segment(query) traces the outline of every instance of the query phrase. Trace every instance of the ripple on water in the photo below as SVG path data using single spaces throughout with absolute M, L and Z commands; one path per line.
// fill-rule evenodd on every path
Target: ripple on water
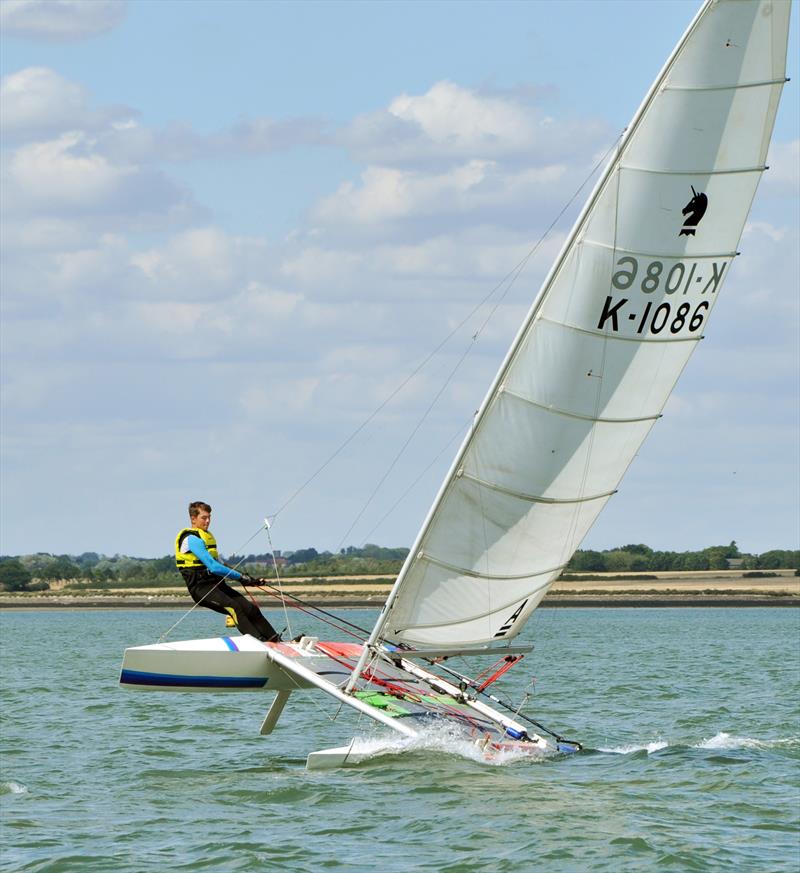
M 365 739 L 375 754 L 352 770 L 306 772 L 305 753 L 344 744 L 364 730 L 345 718 L 330 722 L 312 695 L 294 694 L 272 736 L 257 735 L 270 695 L 135 694 L 116 687 L 121 648 L 153 641 L 178 615 L 140 612 L 0 616 L 4 629 L 14 625 L 13 664 L 0 691 L 0 745 L 5 769 L 0 798 L 5 845 L 0 870 L 46 873 L 142 873 L 149 870 L 228 871 L 279 870 L 286 873 L 339 869 L 349 872 L 546 873 L 722 870 L 797 873 L 797 775 L 800 764 L 800 655 L 795 648 L 799 622 L 784 610 L 552 610 L 529 627 L 537 652 L 503 678 L 503 698 L 519 700 L 535 668 L 538 690 L 527 710 L 532 717 L 579 739 L 589 751 L 573 756 L 485 763 L 472 747 L 431 740 L 408 748 L 381 733 Z M 215 616 L 187 618 L 187 638 L 218 633 Z M 63 656 L 53 662 L 35 642 L 45 636 Z M 53 687 L 31 695 L 46 674 Z M 746 673 L 721 664 L 751 664 Z M 77 638 L 89 642 L 78 652 L 72 642 Z

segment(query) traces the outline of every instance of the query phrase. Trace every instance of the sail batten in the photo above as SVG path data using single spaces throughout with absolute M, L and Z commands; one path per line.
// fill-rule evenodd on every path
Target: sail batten
M 503 580 L 518 580 L 527 579 L 562 571 L 565 565 L 543 569 L 537 569 L 515 574 L 497 574 L 458 566 L 439 559 L 432 555 L 423 553 L 418 556 L 419 560 L 428 562 L 446 570 L 472 578 L 498 581 Z
M 421 646 L 473 645 L 514 638 L 576 549 L 640 449 L 705 329 L 730 269 L 765 162 L 785 75 L 789 4 L 780 0 L 706 0 L 649 90 L 561 249 L 489 390 L 427 516 L 371 636 L 373 644 L 389 626 L 401 642 Z
M 573 497 L 556 498 L 539 495 L 528 494 L 505 487 L 499 483 L 486 481 L 474 475 L 463 472 L 458 475 L 481 486 L 513 497 L 517 499 L 533 503 L 554 504 L 570 504 L 588 502 L 609 497 L 616 493 L 616 490 L 606 491 L 599 494 L 584 495 Z
M 658 251 L 637 249 L 591 239 L 585 237 L 581 240 L 580 245 L 595 247 L 609 250 L 624 254 L 629 254 L 652 259 L 669 259 L 675 257 L 675 251 Z M 732 258 L 739 255 L 739 251 L 692 252 L 691 260 L 707 260 Z
M 777 85 L 783 85 L 791 80 L 785 77 L 771 79 L 752 82 L 744 82 L 728 84 L 700 85 L 691 86 L 681 85 L 664 85 L 662 90 L 669 91 L 698 92 L 705 92 L 735 90 L 766 87 Z
M 502 388 L 502 393 L 524 403 L 530 404 L 553 414 L 590 422 L 620 424 L 634 423 L 658 419 L 661 415 L 657 414 L 627 418 L 595 416 L 578 413 L 558 408 L 551 405 L 542 403 L 506 388 Z M 598 374 L 598 378 L 602 378 L 602 374 Z
M 586 335 L 618 342 L 651 343 L 661 344 L 670 343 L 694 343 L 700 341 L 705 336 L 683 337 L 646 337 L 618 335 L 603 331 L 590 329 L 544 317 L 539 320 L 561 327 L 567 330 L 577 332 Z
M 395 626 L 393 636 L 404 635 L 410 630 L 421 631 L 427 631 L 434 630 L 440 627 L 457 627 L 465 623 L 463 619 L 445 619 L 428 625 L 418 624 L 404 628 L 400 626 Z M 510 599 L 492 605 L 492 608 L 470 617 L 470 621 L 483 620 L 490 618 L 497 613 L 506 613 L 510 610 L 518 609 L 521 602 L 520 598 Z M 548 587 L 552 580 L 548 578 L 540 584 L 538 588 L 533 591 L 531 596 L 541 593 L 542 588 Z
M 716 169 L 702 168 L 698 168 L 691 170 L 673 170 L 631 165 L 620 165 L 620 170 L 624 171 L 633 172 L 650 173 L 665 176 L 683 176 L 687 175 L 707 177 L 734 174 L 763 173 L 768 167 L 764 163 L 756 166 Z

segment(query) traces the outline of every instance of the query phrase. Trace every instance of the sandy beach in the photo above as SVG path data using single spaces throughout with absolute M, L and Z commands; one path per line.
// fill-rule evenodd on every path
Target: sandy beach
M 542 607 L 593 606 L 800 606 L 800 579 L 793 570 L 776 570 L 764 577 L 747 577 L 741 570 L 715 570 L 702 572 L 667 572 L 636 574 L 574 574 L 575 578 L 561 579 L 554 584 L 542 603 Z M 47 592 L 3 592 L 0 596 L 0 609 L 51 608 L 174 608 L 189 607 L 193 604 L 184 587 L 137 588 L 75 591 L 62 586 Z M 378 608 L 383 602 L 392 587 L 383 577 L 360 577 L 344 580 L 333 578 L 322 580 L 295 577 L 281 582 L 281 590 L 290 598 L 298 598 L 304 602 L 325 607 L 351 607 Z M 265 590 L 257 595 L 263 606 L 268 607 L 275 601 L 275 594 Z

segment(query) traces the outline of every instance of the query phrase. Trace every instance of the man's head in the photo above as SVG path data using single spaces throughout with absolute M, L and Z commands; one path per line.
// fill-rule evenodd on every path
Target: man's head
M 192 527 L 201 529 L 207 531 L 210 524 L 212 508 L 209 504 L 201 501 L 196 501 L 189 504 L 189 516 Z

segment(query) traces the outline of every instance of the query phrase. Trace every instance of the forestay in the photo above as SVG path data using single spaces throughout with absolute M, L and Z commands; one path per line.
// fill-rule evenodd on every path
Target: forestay
M 764 164 L 784 79 L 790 5 L 788 0 L 710 0 L 704 4 L 644 100 L 558 258 L 506 358 L 437 497 L 371 637 L 388 638 L 421 646 L 470 645 L 515 637 L 573 553 L 615 489 L 662 410 L 675 383 L 705 329 L 730 268 Z

